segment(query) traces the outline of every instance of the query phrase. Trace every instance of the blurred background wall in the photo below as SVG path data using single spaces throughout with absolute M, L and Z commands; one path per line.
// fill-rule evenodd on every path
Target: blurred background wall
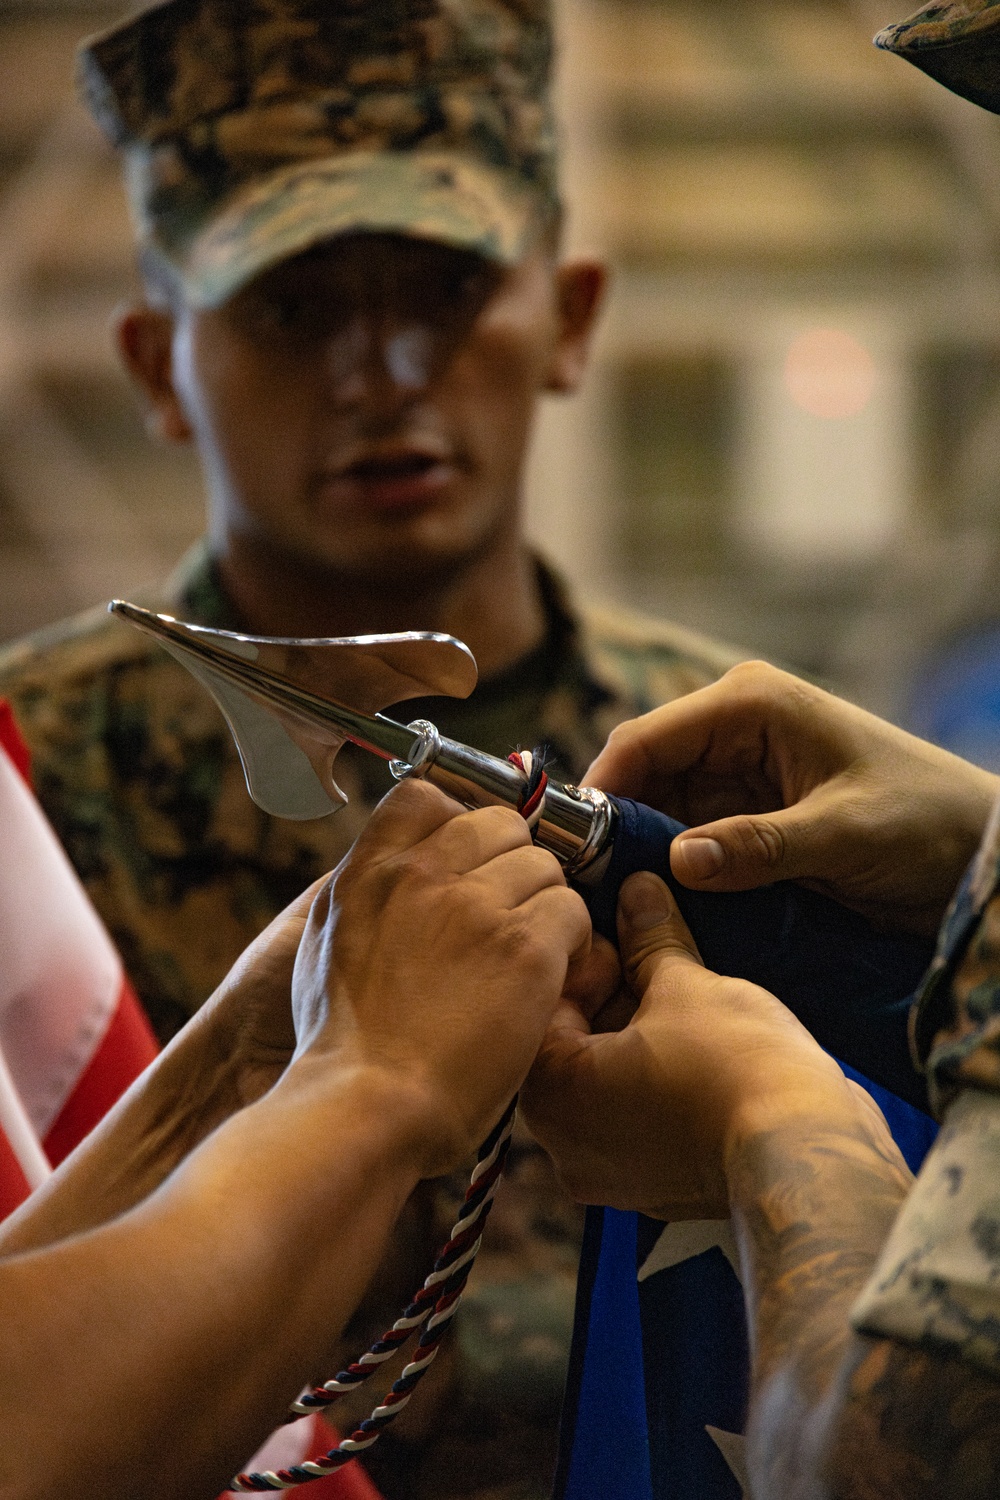
M 560 0 L 561 72 L 570 250 L 601 250 L 616 268 L 612 297 L 586 394 L 546 408 L 533 454 L 529 487 L 530 529 L 548 553 L 593 594 L 663 614 L 819 675 L 866 703 L 998 764 L 1000 692 L 1000 462 L 1000 123 L 870 46 L 874 31 L 913 7 L 858 0 Z M 130 233 L 114 160 L 72 97 L 72 53 L 78 38 L 117 18 L 123 8 L 74 0 L 0 0 L 0 640 L 164 574 L 200 528 L 201 486 L 191 457 L 152 446 L 109 346 L 108 314 L 131 287 Z M 940 702 L 961 675 L 978 706 L 965 714 Z

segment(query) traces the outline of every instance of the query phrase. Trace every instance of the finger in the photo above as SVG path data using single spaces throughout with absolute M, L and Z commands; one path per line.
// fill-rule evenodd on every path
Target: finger
M 583 1182 L 594 1180 L 594 1135 L 605 1145 L 605 1133 L 602 1126 L 608 1110 L 607 1088 L 602 1084 L 601 1060 L 608 1048 L 616 1046 L 617 1038 L 592 1037 L 580 1012 L 565 1002 L 558 1007 L 520 1092 L 520 1106 L 530 1131 L 551 1156 L 564 1183 L 574 1196 L 597 1202 L 600 1193 L 588 1198 Z
M 697 702 L 702 693 L 694 693 L 614 728 L 607 743 L 582 778 L 582 785 L 597 787 L 611 794 L 629 796 L 655 806 L 665 778 L 689 769 L 700 761 L 710 744 L 712 732 L 711 705 Z
M 829 782 L 824 789 L 783 810 L 725 818 L 679 834 L 670 848 L 671 871 L 679 882 L 693 889 L 718 892 L 748 890 L 780 880 L 819 878 L 831 875 L 844 846 L 844 807 L 838 808 L 834 784 Z
M 589 769 L 584 780 L 610 792 L 636 797 L 659 807 L 663 780 L 691 769 L 710 754 L 717 772 L 743 766 L 749 746 L 756 757 L 761 730 L 784 721 L 788 713 L 789 686 L 797 680 L 763 662 L 748 662 L 734 667 L 715 683 L 680 698 L 613 730 L 607 745 Z
M 638 1003 L 632 989 L 623 981 L 617 991 L 591 1019 L 591 1030 L 595 1035 L 600 1034 L 622 1032 L 637 1014 Z
M 553 855 L 529 842 L 527 846 L 503 852 L 482 865 L 474 872 L 466 872 L 500 909 L 513 910 L 526 902 L 537 893 L 550 887 L 565 887 L 565 877 L 561 867 Z
M 541 935 L 551 954 L 564 957 L 560 990 L 570 963 L 583 960 L 589 951 L 592 939 L 592 923 L 587 909 L 580 895 L 563 884 L 543 889 L 522 905 L 521 909 L 531 927 Z
M 589 1038 L 592 1034 L 590 1025 L 582 1011 L 577 1005 L 561 998 L 555 1009 L 543 1042 L 543 1051 L 552 1046 L 556 1056 L 564 1050 L 578 1047 L 581 1039 Z
M 495 806 L 473 811 L 460 811 L 457 816 L 435 829 L 427 838 L 425 848 L 441 868 L 455 874 L 464 874 L 480 868 L 509 851 L 531 849 L 531 834 L 525 821 L 513 808 Z
M 617 992 L 623 978 L 620 960 L 614 946 L 600 935 L 593 934 L 590 950 L 585 957 L 572 963 L 569 968 L 563 990 L 563 998 L 589 1022 L 602 1010 Z
M 352 858 L 375 861 L 402 853 L 431 836 L 439 829 L 463 815 L 460 805 L 428 782 L 408 779 L 396 786 L 379 802 L 355 843 Z
M 697 947 L 669 889 L 657 876 L 646 871 L 632 876 L 621 887 L 618 906 L 618 930 L 622 963 L 631 985 L 639 997 L 644 993 L 655 971 L 665 962 L 678 962 L 703 966 Z
M 572 1131 L 573 1101 L 571 1096 L 567 1109 L 563 1096 L 568 1089 L 572 1094 L 582 1075 L 586 1073 L 585 1059 L 594 1042 L 588 1023 L 579 1009 L 571 1003 L 560 1001 L 554 1012 L 522 1090 L 521 1099 L 530 1128 L 535 1131 L 537 1122 L 554 1119 Z

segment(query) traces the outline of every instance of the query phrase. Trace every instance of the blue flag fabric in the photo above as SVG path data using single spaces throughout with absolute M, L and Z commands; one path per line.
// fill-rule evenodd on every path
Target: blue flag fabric
M 720 973 L 746 978 L 780 997 L 828 1051 L 917 1108 L 927 1109 L 926 1084 L 911 1064 L 908 1040 L 909 1001 L 935 953 L 933 941 L 876 931 L 865 918 L 816 893 L 786 882 L 736 894 L 709 894 L 687 890 L 673 879 L 669 866 L 670 844 L 685 825 L 627 799 L 616 799 L 618 826 L 608 868 L 596 889 L 583 891 L 596 931 L 615 942 L 618 890 L 627 876 L 639 870 L 654 870 L 669 884 L 707 967 Z
M 578 1286 L 576 1322 L 554 1494 L 557 1500 L 741 1500 L 742 1435 L 748 1396 L 749 1348 L 735 1246 L 727 1222 L 667 1225 L 635 1214 L 589 1209 Z M 909 1000 L 933 952 L 931 944 L 877 933 L 863 919 L 812 893 L 784 884 L 734 896 L 705 896 L 682 889 L 669 876 L 669 844 L 682 825 L 634 803 L 619 800 L 619 829 L 610 865 L 597 891 L 585 892 L 596 929 L 614 941 L 617 892 L 628 873 L 653 868 L 669 882 L 708 967 L 762 984 L 788 1004 L 878 1102 L 909 1165 L 916 1172 L 936 1134 L 922 1080 L 910 1063 L 906 1035 Z
M 562 1500 L 741 1500 L 741 1435 L 744 1431 L 748 1391 L 749 1352 L 742 1290 L 734 1266 L 734 1248 L 727 1222 L 669 1226 L 636 1214 L 594 1209 L 588 1211 L 560 1464 L 554 1493 Z M 934 1120 L 845 1067 L 845 1072 L 872 1092 L 912 1170 L 917 1171 L 937 1132 Z M 656 1269 L 658 1247 L 673 1234 L 678 1241 Z

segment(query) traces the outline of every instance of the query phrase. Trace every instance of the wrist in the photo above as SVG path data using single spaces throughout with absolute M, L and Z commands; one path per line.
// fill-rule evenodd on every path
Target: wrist
M 731 1199 L 739 1195 L 744 1162 L 767 1140 L 793 1139 L 805 1134 L 854 1132 L 873 1128 L 862 1114 L 861 1104 L 837 1063 L 817 1047 L 808 1058 L 783 1059 L 760 1079 L 760 1086 L 742 1090 L 728 1117 L 724 1135 L 723 1162 Z
M 404 1174 L 411 1176 L 414 1185 L 423 1177 L 440 1174 L 437 1162 L 450 1143 L 447 1113 L 431 1087 L 412 1069 L 353 1055 L 349 1046 L 334 1051 L 311 1047 L 294 1059 L 277 1085 L 287 1099 L 293 1099 L 315 1119 L 317 1128 L 362 1135 Z
M 865 1204 L 860 1231 L 874 1255 L 911 1187 L 913 1179 L 876 1104 L 863 1088 L 846 1079 L 837 1065 L 822 1054 L 830 1069 L 822 1077 L 817 1073 L 810 1084 L 805 1076 L 779 1083 L 770 1096 L 748 1100 L 732 1120 L 725 1148 L 724 1168 L 732 1216 L 738 1222 L 757 1212 L 765 1188 L 816 1200 L 831 1221 L 853 1222 Z M 863 1193 L 837 1192 L 837 1182 L 864 1185 Z

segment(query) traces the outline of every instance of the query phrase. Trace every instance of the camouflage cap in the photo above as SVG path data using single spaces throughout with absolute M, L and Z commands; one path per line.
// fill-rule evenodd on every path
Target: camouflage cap
M 125 155 L 127 187 L 140 242 L 159 251 L 178 272 L 188 298 L 199 307 L 217 306 L 261 271 L 332 236 L 350 231 L 397 232 L 438 240 L 509 264 L 518 260 L 557 204 L 554 125 L 549 94 L 552 48 L 549 0 L 166 0 L 86 43 L 78 54 L 80 90 L 100 126 Z
M 988 110 L 1000 113 L 1000 0 L 965 0 L 965 3 L 943 3 L 926 6 L 907 20 L 887 27 L 875 37 L 875 45 L 904 57 L 946 87 Z

